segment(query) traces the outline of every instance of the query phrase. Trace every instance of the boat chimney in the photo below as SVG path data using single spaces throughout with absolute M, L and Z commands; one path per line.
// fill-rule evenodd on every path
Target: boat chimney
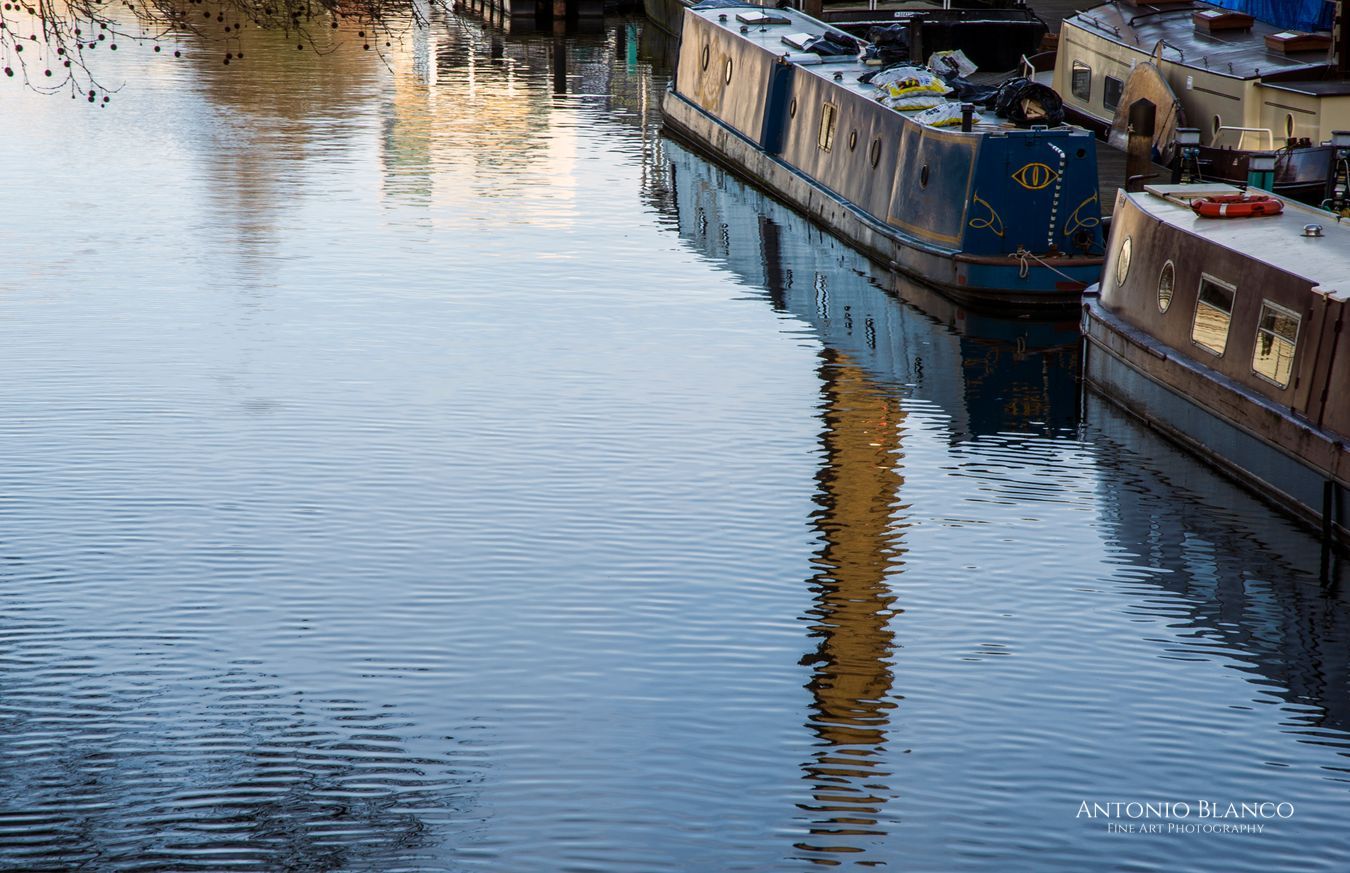
M 966 102 L 961 104 L 961 130 L 964 132 L 970 132 L 973 127 L 973 122 L 974 104 Z

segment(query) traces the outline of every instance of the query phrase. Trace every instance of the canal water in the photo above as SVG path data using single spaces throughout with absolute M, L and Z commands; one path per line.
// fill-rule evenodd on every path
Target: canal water
M 1339 580 L 1320 585 L 1315 541 L 1076 385 L 1077 325 L 981 317 L 894 278 L 659 132 L 666 46 L 639 21 L 612 18 L 589 34 L 504 35 L 470 18 L 439 19 L 375 55 L 344 29 L 323 57 L 281 36 L 247 33 L 244 62 L 185 38 L 182 59 L 133 45 L 98 57 L 108 106 L 3 87 L 0 322 L 0 869 L 47 870 L 787 871 L 836 866 L 922 871 L 1342 871 L 1350 857 L 1350 604 Z

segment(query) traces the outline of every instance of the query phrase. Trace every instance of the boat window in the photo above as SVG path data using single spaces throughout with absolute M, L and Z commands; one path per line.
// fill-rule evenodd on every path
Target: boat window
M 1131 264 L 1132 254 L 1132 238 L 1127 235 L 1119 248 L 1116 260 L 1116 275 L 1117 285 L 1120 286 L 1124 284 L 1128 275 Z
M 1109 75 L 1104 77 L 1103 94 L 1103 104 L 1106 109 L 1113 110 L 1118 106 L 1123 92 L 1124 85 L 1123 81 Z
M 1202 277 L 1194 315 L 1192 341 L 1217 355 L 1224 353 L 1228 336 L 1234 297 L 1234 288 L 1206 275 Z
M 1285 123 L 1286 139 L 1291 139 L 1294 137 L 1295 121 L 1291 112 L 1286 115 Z
M 1070 91 L 1074 97 L 1085 102 L 1089 101 L 1091 94 L 1091 83 L 1092 71 L 1090 66 L 1079 61 L 1074 61 L 1072 66 Z
M 710 60 L 710 44 L 706 44 L 703 48 L 701 59 L 702 69 L 707 70 Z
M 1173 262 L 1169 260 L 1163 266 L 1158 283 L 1157 300 L 1159 311 L 1164 313 L 1169 309 L 1173 294 L 1175 278 L 1175 270 Z
M 733 66 L 732 58 L 727 58 L 725 65 L 725 69 L 724 78 L 726 83 L 729 84 L 732 78 Z
M 1292 368 L 1300 322 L 1300 317 L 1292 312 L 1267 301 L 1263 301 L 1252 365 L 1253 371 L 1259 376 L 1282 388 L 1287 387 L 1292 373 Z
M 870 162 L 873 169 L 878 166 L 881 155 L 881 141 L 879 137 L 878 139 L 873 140 L 870 150 Z
M 794 97 L 791 101 L 789 107 L 789 117 L 794 119 L 797 111 L 797 99 Z
M 858 137 L 857 130 L 855 129 L 850 132 L 848 146 L 850 151 L 854 151 L 856 148 Z
M 837 106 L 827 102 L 822 104 L 822 110 L 820 126 L 818 136 L 818 147 L 823 151 L 830 152 L 832 148 L 835 134 L 837 115 Z

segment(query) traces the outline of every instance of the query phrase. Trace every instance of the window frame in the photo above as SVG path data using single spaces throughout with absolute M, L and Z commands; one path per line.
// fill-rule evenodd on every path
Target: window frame
M 1169 311 L 1172 302 L 1175 296 L 1176 284 L 1176 271 L 1174 262 L 1169 258 L 1161 268 L 1158 279 L 1156 301 L 1160 313 L 1165 314 Z M 1167 286 L 1167 294 L 1165 304 L 1163 294 L 1164 283 L 1162 279 L 1170 274 L 1171 280 Z
M 838 121 L 838 105 L 829 101 L 822 101 L 821 118 L 818 130 L 817 146 L 819 150 L 827 153 L 832 152 Z
M 1114 111 L 1119 105 L 1122 98 L 1125 84 L 1124 81 L 1108 74 L 1104 75 L 1102 97 L 1103 107 L 1109 110 Z M 1118 87 L 1114 94 L 1115 102 L 1108 102 L 1112 92 L 1112 82 Z
M 1252 355 L 1251 368 L 1254 375 L 1282 390 L 1287 389 L 1294 376 L 1294 365 L 1301 328 L 1302 315 L 1288 308 L 1263 297 L 1261 308 L 1256 327 L 1255 342 Z M 1289 372 L 1284 384 L 1263 373 L 1256 368 L 1262 334 L 1269 334 L 1272 338 L 1272 343 L 1288 343 L 1290 349 L 1289 358 Z M 1295 328 L 1293 340 L 1287 340 L 1277 333 L 1266 331 L 1263 325 L 1268 310 L 1293 320 Z
M 1076 59 L 1071 62 L 1069 89 L 1071 95 L 1082 102 L 1087 103 L 1091 102 L 1093 68 L 1084 61 Z M 1086 74 L 1085 80 L 1086 84 L 1081 95 L 1078 88 L 1080 72 Z
M 1237 286 L 1206 273 L 1202 273 L 1197 288 L 1195 305 L 1193 311 L 1190 335 L 1192 344 L 1221 359 L 1226 353 L 1228 342 L 1231 337 L 1232 314 L 1236 303 Z M 1201 342 L 1196 336 L 1196 330 L 1202 305 L 1224 313 L 1227 319 L 1224 332 L 1222 349 L 1217 350 Z M 1203 300 L 1206 282 L 1229 292 L 1229 309 L 1225 312 L 1212 304 Z

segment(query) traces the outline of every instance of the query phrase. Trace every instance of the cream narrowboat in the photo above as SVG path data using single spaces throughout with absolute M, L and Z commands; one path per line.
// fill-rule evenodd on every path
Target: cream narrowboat
M 1170 126 L 1199 130 L 1198 168 L 1201 178 L 1237 182 L 1247 181 L 1251 154 L 1274 155 L 1274 191 L 1316 205 L 1330 197 L 1339 153 L 1330 142 L 1334 132 L 1350 128 L 1350 51 L 1345 50 L 1348 32 L 1318 33 L 1283 28 L 1234 11 L 1202 2 L 1134 4 L 1117 0 L 1065 18 L 1061 27 L 1052 81 L 1071 116 L 1104 132 L 1132 101 L 1131 75 L 1140 69 L 1161 75 L 1184 117 L 1169 119 Z M 1163 164 L 1172 161 L 1171 142 L 1162 142 L 1159 157 Z

